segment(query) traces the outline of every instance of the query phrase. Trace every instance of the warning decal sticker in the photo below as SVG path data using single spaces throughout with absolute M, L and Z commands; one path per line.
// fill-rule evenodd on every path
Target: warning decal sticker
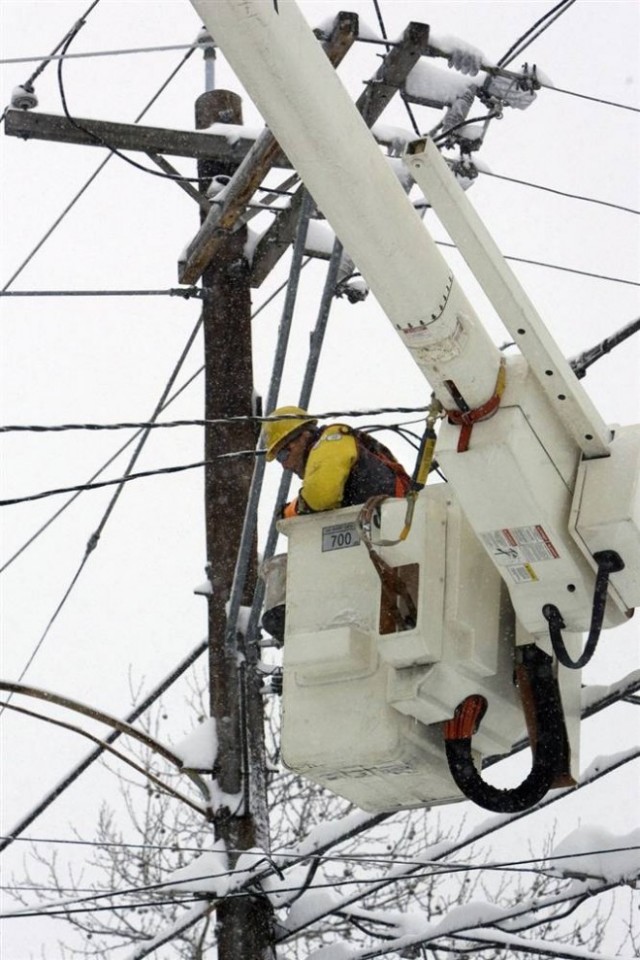
M 488 551 L 497 565 L 507 567 L 511 577 L 516 583 L 531 582 L 538 579 L 531 564 L 560 558 L 559 553 L 541 525 L 514 528 L 506 528 L 481 534 L 480 536 Z

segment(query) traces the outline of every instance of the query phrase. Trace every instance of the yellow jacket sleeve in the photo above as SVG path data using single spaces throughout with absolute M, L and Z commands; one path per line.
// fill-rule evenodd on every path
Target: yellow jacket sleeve
M 348 428 L 341 425 L 334 425 L 325 429 L 309 454 L 300 493 L 303 501 L 312 512 L 335 509 L 341 506 L 345 485 L 358 456 L 356 441 Z

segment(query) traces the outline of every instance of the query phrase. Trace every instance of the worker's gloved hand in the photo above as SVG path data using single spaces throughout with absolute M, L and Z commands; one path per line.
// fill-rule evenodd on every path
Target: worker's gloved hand
M 281 519 L 289 519 L 298 515 L 299 511 L 298 506 L 298 498 L 297 498 L 283 505 L 279 508 L 279 515 Z

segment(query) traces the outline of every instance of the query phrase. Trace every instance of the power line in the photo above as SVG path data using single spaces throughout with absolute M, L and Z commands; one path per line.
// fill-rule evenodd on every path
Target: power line
M 491 833 L 500 828 L 529 815 L 531 811 L 526 811 L 497 824 L 493 821 L 488 825 L 482 825 L 462 842 L 455 841 L 449 852 L 449 854 Z M 360 887 L 370 885 L 380 888 L 387 885 L 391 882 L 398 882 L 409 877 L 421 876 L 420 871 L 411 869 L 407 875 L 399 874 L 392 877 L 388 876 L 378 879 L 371 878 L 356 883 Z M 609 768 L 602 769 L 591 775 L 581 786 L 581 788 L 599 779 L 606 774 L 634 759 L 637 759 L 638 755 L 637 751 L 622 758 L 616 758 Z M 182 882 L 187 883 L 195 879 L 192 877 L 184 881 L 167 881 L 143 887 L 137 887 L 124 891 L 120 891 L 121 896 L 123 894 L 148 892 L 165 888 L 179 886 Z M 448 854 L 444 852 L 426 862 L 424 858 L 415 862 L 415 866 L 424 868 L 426 866 L 439 866 L 436 862 Z M 68 903 L 75 903 L 112 897 L 114 893 L 104 892 L 84 898 L 75 898 Z M 318 856 L 318 854 L 293 854 L 288 854 L 292 859 L 292 863 L 287 866 L 293 866 L 299 863 Z M 545 807 L 574 791 L 565 790 L 560 793 L 548 798 L 538 805 L 538 809 Z M 371 818 L 371 824 L 365 823 L 363 829 L 378 822 L 389 819 L 389 815 Z M 263 879 L 263 871 L 248 879 L 247 884 L 256 883 Z M 346 836 L 334 838 L 328 849 L 334 846 L 336 842 L 343 841 L 348 838 L 349 831 Z M 234 897 L 248 895 L 243 891 L 234 891 L 226 895 Z M 199 879 L 205 879 L 209 878 L 214 879 L 222 875 L 227 875 L 226 871 L 224 874 L 209 874 Z M 284 888 L 279 892 L 294 892 L 300 888 L 297 886 L 289 888 Z M 265 854 L 265 860 L 270 863 L 273 869 L 279 870 Z M 339 882 L 342 886 L 356 881 L 347 880 Z M 445 872 L 450 872 L 449 864 L 443 864 Z M 356 895 L 356 899 L 366 894 L 366 887 L 361 894 Z M 616 848 L 608 848 L 607 852 L 615 852 Z M 462 866 L 461 871 L 467 870 L 468 866 Z M 484 865 L 480 864 L 477 869 L 482 870 Z M 557 857 L 558 860 L 568 859 L 566 857 Z M 426 874 L 423 876 L 431 876 L 434 874 Z M 568 855 L 572 860 L 574 855 Z M 457 866 L 453 872 L 458 872 Z M 336 886 L 335 882 L 329 886 Z M 289 933 L 295 934 L 296 930 Z M 585 855 L 589 855 L 588 851 Z
M 182 287 L 178 288 L 147 290 L 143 289 L 133 290 L 80 290 L 10 291 L 4 290 L 0 291 L 0 297 L 110 297 L 159 296 L 165 296 L 182 298 L 187 300 L 193 298 L 204 299 L 211 294 L 211 289 L 204 287 Z
M 0 297 L 104 297 L 165 296 L 186 299 L 205 299 L 210 293 L 209 288 L 190 287 L 159 290 L 89 290 L 7 291 L 6 286 L 0 293 Z M 504 259 L 541 267 L 626 285 L 640 286 L 640 282 L 623 278 L 586 271 L 557 264 L 504 254 Z M 640 211 L 620 205 L 579 195 L 572 194 L 541 185 L 485 171 L 479 171 L 495 178 L 538 189 L 570 198 L 586 201 L 638 215 Z M 450 242 L 435 240 L 436 245 L 457 249 L 457 245 Z M 269 211 L 274 208 L 264 206 L 260 208 Z
M 88 755 L 67 774 L 47 795 L 44 799 L 37 804 L 14 828 L 11 834 L 0 840 L 0 853 L 4 850 L 13 842 L 21 838 L 22 832 L 36 820 L 64 790 L 74 782 L 104 751 L 103 746 L 99 746 Z M 125 718 L 126 724 L 132 724 L 167 690 L 171 687 L 204 652 L 209 647 L 206 640 L 201 643 L 176 666 L 173 671 L 158 684 Z M 115 729 L 104 740 L 104 744 L 111 744 L 121 736 L 121 730 Z
M 558 802 L 568 795 L 574 795 L 578 791 L 583 789 L 640 757 L 640 750 L 637 749 L 625 755 L 613 758 L 609 763 L 585 777 L 577 787 L 561 789 L 549 794 L 533 808 L 513 814 L 506 818 L 498 817 L 489 818 L 470 830 L 466 837 L 461 840 L 453 839 L 448 849 L 438 851 L 430 860 L 440 860 L 475 842 L 488 837 L 492 834 Z M 320 912 L 311 914 L 289 929 L 285 935 L 287 939 L 297 936 L 301 932 L 327 915 L 356 901 L 367 894 L 366 889 L 362 894 L 358 893 L 339 904 L 333 904 L 331 908 L 326 910 L 322 907 Z M 409 867 L 407 874 L 392 874 L 380 881 L 378 889 L 381 889 L 413 875 L 415 871 Z M 390 815 L 383 815 L 383 821 L 389 820 Z M 515 752 L 518 747 L 514 747 L 511 753 Z
M 68 108 L 62 75 L 63 65 L 65 57 L 63 56 L 58 61 L 57 68 L 58 86 L 64 113 L 68 121 L 78 130 L 84 133 L 94 142 L 108 149 L 111 153 L 135 168 L 150 175 L 163 179 L 181 183 L 201 183 L 209 179 L 202 177 L 187 177 L 179 174 L 162 172 L 148 167 L 129 157 L 123 152 L 98 135 L 81 124 L 72 116 Z M 77 31 L 70 33 L 63 50 L 64 55 L 76 36 Z
M 94 0 L 85 11 L 80 18 L 67 32 L 61 40 L 54 48 L 51 54 L 43 59 L 39 66 L 22 85 L 27 91 L 33 91 L 33 83 L 37 78 L 46 68 L 55 56 L 60 48 L 63 47 L 70 35 L 74 36 L 85 24 L 87 18 L 101 0 Z M 3 122 L 10 107 L 8 104 L 0 117 L 0 123 Z
M 289 419 L 296 419 L 295 415 L 270 416 L 250 415 L 237 416 L 209 419 L 188 419 L 156 422 L 152 421 L 126 422 L 110 424 L 98 423 L 47 425 L 8 425 L 0 426 L 0 433 L 21 432 L 35 432 L 42 433 L 86 430 L 91 431 L 112 431 L 124 429 L 169 429 L 188 426 L 208 427 L 219 425 L 241 425 L 249 423 L 258 424 Z M 428 406 L 409 407 L 397 406 L 354 410 L 342 410 L 317 413 L 309 413 L 310 419 L 360 418 L 394 413 L 410 414 L 428 412 Z
M 520 859 L 478 863 L 438 862 L 418 857 L 404 857 L 365 851 L 341 854 L 321 854 L 309 853 L 305 859 L 309 861 L 334 864 L 349 863 L 368 865 L 435 867 L 438 873 L 488 870 L 498 871 L 524 867 L 535 867 L 549 863 L 605 855 L 612 855 L 631 851 L 640 850 L 640 845 L 634 844 L 626 846 L 601 848 L 559 855 L 548 855 Z M 25 843 L 85 847 L 105 849 L 129 849 L 178 853 L 194 853 L 200 855 L 212 852 L 200 847 L 179 845 L 136 843 L 117 841 L 101 841 L 72 838 L 20 837 L 15 839 Z M 271 855 L 280 861 L 289 858 L 298 862 L 300 858 L 298 854 L 275 850 Z M 255 866 L 268 861 L 266 854 L 255 851 Z M 226 848 L 226 852 L 232 854 L 248 854 L 245 849 Z M 231 869 L 218 876 L 246 872 Z M 7 836 L 0 836 L 0 841 L 14 838 Z M 199 880 L 214 875 L 192 877 Z M 95 893 L 95 887 L 82 892 Z M 287 864 L 281 862 L 282 869 L 287 869 Z M 43 887 L 32 887 L 31 889 L 47 889 Z M 119 894 L 124 891 L 112 891 Z
M 79 53 L 53 53 L 45 57 L 39 56 L 21 57 L 0 59 L 0 65 L 6 65 L 33 62 L 44 60 L 48 63 L 59 59 L 74 59 L 100 57 L 134 54 L 173 51 L 180 50 L 195 49 L 205 46 L 197 43 L 178 44 L 149 47 L 128 48 L 112 50 L 94 51 Z M 62 46 L 63 40 L 58 46 Z
M 82 491 L 76 491 L 68 501 L 60 507 L 24 542 L 0 568 L 0 574 L 12 564 L 66 509 L 80 496 Z M 136 440 L 141 430 L 131 437 L 91 476 L 87 482 L 91 482 L 113 463 L 128 446 Z M 200 366 L 181 386 L 175 393 L 168 398 L 161 410 L 164 410 L 179 397 L 204 370 L 204 366 Z M 257 317 L 282 291 L 287 285 L 289 281 L 285 280 L 253 311 L 252 318 Z M 307 258 L 302 265 L 302 270 L 311 262 L 311 258 Z M 143 428 L 155 425 L 147 423 Z
M 514 822 L 531 813 L 528 811 L 509 818 L 502 822 L 497 822 L 494 817 L 489 824 L 485 823 L 476 828 L 463 841 L 456 841 L 450 846 L 449 854 Z M 334 836 L 329 844 L 320 845 L 330 849 L 338 843 L 343 842 L 379 823 L 389 819 L 388 815 L 372 815 L 365 818 L 354 826 L 350 825 L 345 830 L 342 835 Z M 581 787 L 593 782 L 637 757 L 637 752 L 621 759 L 617 758 L 610 766 L 600 770 L 590 776 Z M 562 791 L 540 803 L 536 809 L 541 809 L 555 802 L 572 791 Z M 254 883 L 258 883 L 278 869 L 273 863 L 270 869 L 257 873 L 252 879 Z M 379 882 L 380 888 L 398 880 L 406 879 L 408 877 L 399 876 L 391 878 L 388 877 Z M 442 850 L 434 859 L 439 860 L 448 854 Z M 302 862 L 308 859 L 308 855 L 299 855 L 297 862 Z M 293 936 L 308 923 L 290 932 Z M 226 896 L 243 896 L 246 894 L 235 892 Z M 198 918 L 189 921 L 188 927 L 192 926 Z M 360 894 L 356 894 L 349 902 L 359 898 Z M 313 916 L 308 922 L 314 923 Z
M 578 379 L 582 379 L 586 374 L 588 367 L 605 355 L 609 353 L 612 349 L 636 333 L 640 331 L 640 317 L 627 324 L 620 330 L 605 339 L 595 346 L 585 351 L 577 357 L 573 358 L 569 361 L 570 365 Z
M 115 485 L 120 485 L 135 480 L 152 476 L 167 475 L 188 471 L 206 466 L 227 456 L 223 455 L 210 460 L 201 461 L 193 463 L 177 465 L 129 474 L 119 478 L 92 483 L 52 489 L 23 497 L 0 500 L 0 506 L 10 506 L 46 498 L 51 496 L 78 491 L 87 491 Z M 255 455 L 255 450 L 243 452 L 247 455 Z
M 88 895 L 69 897 L 64 903 L 54 902 L 49 906 L 57 908 L 78 903 L 94 902 L 112 898 L 116 896 L 129 896 L 157 892 L 162 890 L 176 894 L 183 892 L 188 895 L 195 892 L 185 888 L 195 882 L 212 881 L 235 876 L 246 876 L 247 869 L 231 869 L 210 873 L 194 874 L 184 879 L 168 879 L 154 883 L 132 887 L 117 891 L 101 891 L 91 890 Z M 433 864 L 434 870 L 418 871 L 411 872 L 412 879 L 427 879 L 459 873 L 477 872 L 496 870 L 500 872 L 511 869 L 509 865 L 488 866 L 484 864 L 461 865 Z M 311 891 L 342 888 L 355 886 L 364 887 L 378 884 L 388 878 L 386 874 L 382 876 L 333 878 L 310 883 L 307 889 Z M 623 853 L 639 849 L 640 847 L 634 846 L 583 853 L 585 857 L 597 855 Z M 298 892 L 299 882 L 294 885 L 271 886 L 268 893 L 279 895 Z M 29 916 L 31 908 L 27 907 L 22 911 L 9 915 L 0 913 L 0 920 L 11 916 Z M 243 896 L 250 895 L 251 889 L 231 891 L 223 897 Z M 565 855 L 546 859 L 563 861 L 569 859 L 573 859 L 573 855 Z M 202 891 L 203 897 L 215 895 L 212 891 Z M 314 861 L 325 862 L 326 858 L 311 858 Z M 125 904 L 129 909 L 133 909 L 136 904 Z M 247 882 L 250 888 L 252 878 L 247 878 Z M 393 860 L 390 865 L 400 865 Z M 186 889 L 181 890 L 174 889 L 181 886 Z M 89 911 L 99 908 L 87 907 Z M 418 866 L 424 866 L 418 861 Z
M 388 42 L 388 36 L 383 17 L 380 5 L 378 0 L 372 0 L 383 39 L 385 45 L 388 52 L 394 45 Z M 410 121 L 416 135 L 420 137 L 421 133 L 414 115 L 411 105 L 403 95 L 402 99 Z
M 538 81 L 541 86 L 552 91 L 597 103 L 637 113 L 640 113 L 640 107 L 637 107 L 589 95 L 584 94 L 574 91 L 557 87 Z
M 209 294 L 207 288 L 173 288 L 165 290 L 146 290 L 44 291 L 22 291 L 12 292 L 0 291 L 0 297 L 5 296 L 24 297 L 89 296 L 159 296 L 180 297 L 187 300 L 191 298 L 203 299 Z M 504 259 L 541 267 L 626 285 L 640 286 L 640 282 L 609 275 L 605 275 L 533 259 L 504 254 Z M 571 198 L 587 201 L 634 214 L 640 215 L 640 211 L 604 201 L 567 193 L 540 185 L 492 173 L 480 171 L 486 175 Z M 435 240 L 436 245 L 457 249 L 457 245 L 450 242 Z M 264 207 L 268 212 L 273 208 Z
M 498 179 L 525 186 L 568 198 L 574 199 L 608 207 L 640 216 L 640 210 L 628 207 L 599 199 L 571 193 L 528 181 L 496 173 L 486 170 L 478 169 L 478 173 Z
M 174 888 L 198 882 L 219 880 L 236 874 L 243 875 L 247 871 L 230 869 L 214 873 L 196 874 L 181 880 L 169 879 L 155 883 L 123 890 L 94 892 L 86 896 L 69 898 L 62 902 L 52 902 L 48 910 L 37 911 L 29 907 L 13 913 L 0 914 L 0 919 L 19 918 L 31 916 L 50 916 L 80 912 L 97 912 L 103 909 L 134 909 L 145 906 L 191 902 L 203 899 L 225 900 L 253 895 L 250 877 L 246 888 L 230 891 L 222 896 L 217 896 L 214 890 L 201 892 L 200 896 L 193 896 L 195 892 L 187 889 L 180 891 Z M 95 901 L 148 893 L 165 890 L 175 896 L 182 892 L 191 899 L 154 901 L 148 900 L 104 907 L 95 906 Z M 353 886 L 364 887 L 376 885 L 387 880 L 386 876 L 366 878 L 334 878 L 319 882 L 313 882 L 305 889 L 312 891 L 341 888 Z M 445 867 L 434 872 L 412 872 L 411 879 L 428 879 L 437 876 L 470 871 L 467 866 L 450 869 Z M 297 883 L 292 886 L 271 886 L 268 894 L 279 895 L 298 892 L 301 886 Z M 584 890 L 577 893 L 560 894 L 559 903 L 586 895 Z M 534 907 L 524 905 L 525 914 L 553 905 L 543 903 Z M 638 847 L 611 849 L 603 853 L 616 853 L 639 849 Z M 93 900 L 94 906 L 73 907 L 73 903 L 86 903 Z M 604 880 L 604 890 L 618 885 Z M 487 868 L 480 863 L 470 868 L 481 871 Z M 532 927 L 546 921 L 548 917 L 531 923 Z M 567 860 L 567 856 L 555 859 Z
M 118 487 L 110 501 L 96 529 L 90 537 L 86 545 L 84 554 L 76 571 L 49 621 L 22 670 L 18 678 L 18 683 L 22 680 L 42 645 L 51 628 L 59 615 L 79 578 L 89 558 L 97 546 L 101 535 L 122 491 L 124 480 L 131 476 L 131 470 L 142 452 L 144 446 L 150 435 L 150 431 L 148 427 L 143 432 L 126 468 L 123 481 Z M 193 345 L 202 323 L 202 316 L 196 323 L 187 340 L 153 411 L 149 422 L 153 423 L 160 414 L 169 393 Z M 12 692 L 7 699 L 7 704 L 12 700 Z M 0 706 L 0 717 L 4 709 L 4 706 Z
M 181 906 L 210 899 L 210 896 L 198 896 L 193 894 L 186 898 L 178 901 L 174 899 L 152 900 L 142 901 L 135 903 L 111 904 L 103 906 L 73 907 L 66 907 L 47 910 L 43 909 L 39 910 L 29 909 L 8 913 L 0 914 L 0 920 L 15 919 L 22 919 L 40 917 L 68 916 L 83 913 L 96 913 L 106 911 L 112 912 L 118 910 L 137 910 L 152 906 L 163 906 L 176 905 L 177 901 Z M 242 894 L 246 897 L 251 894 Z
M 503 254 L 505 260 L 552 269 L 581 276 L 584 276 L 632 286 L 640 287 L 640 281 L 636 281 L 607 275 L 597 274 L 593 272 L 581 270 L 541 261 Z M 440 246 L 457 249 L 457 245 L 450 242 L 436 240 L 435 243 Z
M 498 67 L 505 67 L 528 46 L 544 32 L 550 27 L 552 23 L 568 10 L 576 0 L 561 0 L 558 4 L 540 18 L 519 38 L 511 46 L 498 62 Z
M 114 154 L 110 153 L 99 164 L 80 189 L 55 220 L 35 246 L 9 279 L 3 288 L 3 292 L 7 290 L 22 272 L 40 249 L 53 233 L 104 168 Z M 195 50 L 192 46 L 186 53 L 179 63 L 171 72 L 167 78 L 134 120 L 134 124 L 139 123 L 192 55 Z
M 43 68 L 50 63 L 62 59 L 71 59 L 92 58 L 112 56 L 188 50 L 192 52 L 205 46 L 199 43 L 163 45 L 150 47 L 127 48 L 111 50 L 59 54 L 54 52 L 60 48 L 67 38 L 67 34 L 50 55 L 9 58 L 0 59 L 0 65 L 8 65 L 42 61 Z M 583 99 L 609 106 L 634 112 L 640 112 L 640 108 L 614 101 L 555 86 L 538 79 L 539 86 L 558 93 Z M 380 45 L 388 49 L 399 46 L 399 43 L 393 41 L 388 38 L 384 30 L 383 35 L 384 39 L 360 36 L 355 38 L 355 42 Z M 30 85 L 41 70 L 28 79 L 23 86 Z M 482 64 L 481 70 L 490 70 L 495 68 Z M 85 19 L 91 8 L 84 15 Z M 5 117 L 6 111 L 1 119 Z

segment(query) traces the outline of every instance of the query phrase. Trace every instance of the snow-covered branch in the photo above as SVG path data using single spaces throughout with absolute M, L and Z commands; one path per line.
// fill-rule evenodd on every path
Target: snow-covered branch
M 595 769 L 593 766 L 578 787 L 553 792 L 531 810 L 509 816 L 500 815 L 488 818 L 470 830 L 462 840 L 457 840 L 452 843 L 441 842 L 425 850 L 423 863 L 403 864 L 393 867 L 378 881 L 336 900 L 330 909 L 325 903 L 317 910 L 304 911 L 304 921 L 297 921 L 294 914 L 293 923 L 286 923 L 287 933 L 282 939 L 288 939 L 298 934 L 309 926 L 318 922 L 327 916 L 344 910 L 362 898 L 380 890 L 387 886 L 410 878 L 413 874 L 431 864 L 437 869 L 437 862 L 465 847 L 519 820 L 524 816 L 528 816 L 580 790 L 621 766 L 640 757 L 640 747 L 623 752 L 608 760 L 601 760 Z M 299 903 L 296 915 L 301 917 L 302 911 Z M 305 896 L 313 895 L 312 891 Z

